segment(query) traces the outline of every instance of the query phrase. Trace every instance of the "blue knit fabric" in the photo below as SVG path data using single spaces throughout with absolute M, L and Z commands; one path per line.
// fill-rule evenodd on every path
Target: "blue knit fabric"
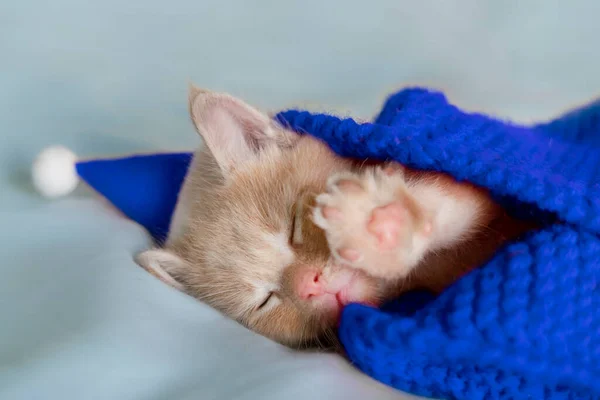
M 380 310 L 352 304 L 344 309 L 339 334 L 349 358 L 362 370 L 373 377 L 396 388 L 424 396 L 459 399 L 600 399 L 600 214 L 600 102 L 572 112 L 555 121 L 531 127 L 519 126 L 476 114 L 468 114 L 449 104 L 442 94 L 421 89 L 408 89 L 391 96 L 373 124 L 359 124 L 351 120 L 290 110 L 277 115 L 277 119 L 299 132 L 309 133 L 323 139 L 339 154 L 355 158 L 392 159 L 412 167 L 446 172 L 461 180 L 468 180 L 486 188 L 511 211 L 553 223 L 504 247 L 489 262 L 463 278 L 435 299 L 414 292 Z

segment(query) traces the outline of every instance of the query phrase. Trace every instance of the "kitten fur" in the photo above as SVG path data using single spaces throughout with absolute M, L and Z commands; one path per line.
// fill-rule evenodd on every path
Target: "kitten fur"
M 482 189 L 455 180 L 444 174 L 410 170 L 396 163 L 366 163 L 339 157 L 324 143 L 309 135 L 299 135 L 280 126 L 266 114 L 229 95 L 205 91 L 192 86 L 189 95 L 189 109 L 192 120 L 204 143 L 196 153 L 181 191 L 172 222 L 170 235 L 164 247 L 145 251 L 137 255 L 137 262 L 165 282 L 208 304 L 252 330 L 290 347 L 298 348 L 335 343 L 335 330 L 342 307 L 351 302 L 378 305 L 410 289 L 423 288 L 439 292 L 476 266 L 487 260 L 502 243 L 519 235 L 529 228 L 526 224 L 509 218 Z

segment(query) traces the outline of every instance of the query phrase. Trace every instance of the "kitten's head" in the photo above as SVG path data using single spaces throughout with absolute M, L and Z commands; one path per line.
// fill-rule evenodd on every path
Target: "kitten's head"
M 255 331 L 284 344 L 295 347 L 311 345 L 333 337 L 341 308 L 351 302 L 378 304 L 387 290 L 382 282 L 336 264 L 330 254 L 324 232 L 312 222 L 312 210 L 315 196 L 324 191 L 327 179 L 331 174 L 354 168 L 352 163 L 333 154 L 325 144 L 307 135 L 298 135 L 278 125 L 267 115 L 228 95 L 207 92 L 192 88 L 190 94 L 190 111 L 193 121 L 205 144 L 196 155 L 181 193 L 169 240 L 165 249 L 146 251 L 140 259 L 145 267 L 164 275 L 163 280 L 174 278 L 173 284 Z

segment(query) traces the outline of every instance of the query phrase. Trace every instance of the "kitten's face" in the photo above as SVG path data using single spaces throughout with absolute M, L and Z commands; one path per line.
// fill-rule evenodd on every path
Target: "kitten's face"
M 189 96 L 192 118 L 206 145 L 197 155 L 191 167 L 183 189 L 166 250 L 155 250 L 155 261 L 182 286 L 184 290 L 253 330 L 284 344 L 295 347 L 317 344 L 324 339 L 332 339 L 341 308 L 351 302 L 378 304 L 387 290 L 381 282 L 333 263 L 323 231 L 312 222 L 312 208 L 315 196 L 324 191 L 327 179 L 333 172 L 354 168 L 350 162 L 335 156 L 324 144 L 309 136 L 299 136 L 275 125 L 270 118 L 229 96 L 196 91 Z

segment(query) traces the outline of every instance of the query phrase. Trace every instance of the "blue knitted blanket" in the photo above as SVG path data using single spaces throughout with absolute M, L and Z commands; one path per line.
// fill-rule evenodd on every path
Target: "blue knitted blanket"
M 449 104 L 442 94 L 421 89 L 408 89 L 391 96 L 373 124 L 359 124 L 352 120 L 291 110 L 281 113 L 276 117 L 294 130 L 324 139 L 339 154 L 355 158 L 392 159 L 411 167 L 445 172 L 489 189 L 498 201 L 520 216 L 541 219 L 545 227 L 505 246 L 489 262 L 463 278 L 436 298 L 420 293 L 412 293 L 380 310 L 352 304 L 344 310 L 339 334 L 349 358 L 359 368 L 376 379 L 399 389 L 424 396 L 457 399 L 600 399 L 600 193 L 600 101 L 572 112 L 552 122 L 529 127 L 513 125 L 478 114 L 468 114 Z

